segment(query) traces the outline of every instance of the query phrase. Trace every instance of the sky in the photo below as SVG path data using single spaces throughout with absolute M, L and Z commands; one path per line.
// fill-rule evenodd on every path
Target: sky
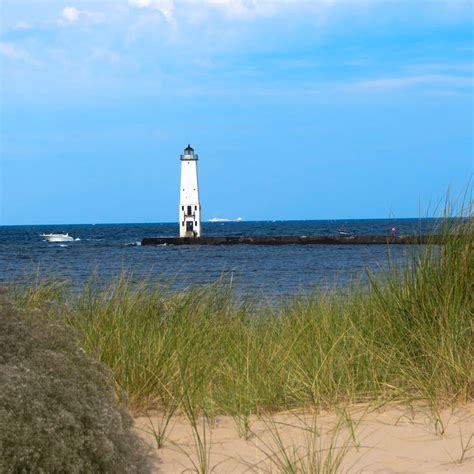
M 473 177 L 473 2 L 461 0 L 272 0 L 94 0 L 0 0 L 0 225 L 88 223 L 172 222 L 178 219 L 180 165 L 179 155 L 189 142 L 199 155 L 198 168 L 203 218 L 223 217 L 247 220 L 397 218 L 432 215 L 449 190 L 452 196 L 463 194 Z

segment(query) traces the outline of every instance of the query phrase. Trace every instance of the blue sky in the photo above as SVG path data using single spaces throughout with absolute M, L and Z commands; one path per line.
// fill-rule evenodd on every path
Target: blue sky
M 397 217 L 416 217 L 435 207 L 449 187 L 454 195 L 466 188 L 473 170 L 473 2 L 461 0 L 314 0 L 310 1 L 196 0 L 22 1 L 2 0 L 0 45 L 1 89 L 1 163 L 0 224 L 164 222 L 177 221 L 179 193 L 180 153 L 189 141 L 198 153 L 203 218 L 240 216 L 247 220 Z

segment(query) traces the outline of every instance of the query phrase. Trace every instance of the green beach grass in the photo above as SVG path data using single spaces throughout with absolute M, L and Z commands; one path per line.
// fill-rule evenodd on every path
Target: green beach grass
M 474 392 L 473 375 L 473 267 L 473 220 L 469 217 L 443 231 L 443 245 L 408 246 L 405 268 L 395 265 L 386 271 L 369 275 L 369 285 L 355 285 L 346 289 L 311 293 L 269 302 L 239 298 L 224 280 L 209 286 L 173 292 L 145 281 L 137 285 L 126 273 L 104 289 L 90 282 L 79 295 L 58 282 L 46 281 L 9 289 L 10 296 L 19 306 L 38 308 L 52 317 L 59 317 L 76 330 L 83 348 L 111 368 L 119 393 L 126 392 L 131 408 L 138 412 L 152 408 L 171 413 L 231 414 L 244 434 L 248 415 L 299 407 L 332 407 L 342 404 L 369 401 L 424 401 L 435 407 L 472 400 Z

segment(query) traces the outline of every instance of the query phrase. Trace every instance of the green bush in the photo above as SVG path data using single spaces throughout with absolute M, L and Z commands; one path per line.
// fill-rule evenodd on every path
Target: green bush
M 147 458 L 138 438 L 131 430 L 132 418 L 116 402 L 110 372 L 105 366 L 92 360 L 77 344 L 72 334 L 73 330 L 53 319 L 47 318 L 39 311 L 19 311 L 0 296 L 0 472 L 149 472 Z

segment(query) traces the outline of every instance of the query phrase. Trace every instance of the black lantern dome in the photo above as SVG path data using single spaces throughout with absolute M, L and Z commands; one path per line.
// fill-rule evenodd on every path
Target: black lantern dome
M 194 153 L 194 149 L 188 143 L 188 145 L 184 150 L 183 154 L 181 156 L 181 160 L 196 160 L 198 159 L 198 155 Z

